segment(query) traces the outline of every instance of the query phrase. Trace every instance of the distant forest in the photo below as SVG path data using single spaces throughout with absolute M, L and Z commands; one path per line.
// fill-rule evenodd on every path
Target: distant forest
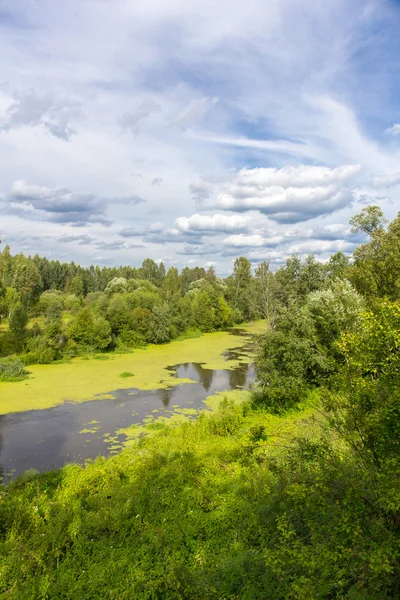
M 47 363 L 84 354 L 109 351 L 126 351 L 152 343 L 166 343 L 179 337 L 192 336 L 223 329 L 246 321 L 266 319 L 271 326 L 281 310 L 291 299 L 324 289 L 335 279 L 345 280 L 363 295 L 385 293 L 392 297 L 397 293 L 398 277 L 391 272 L 395 264 L 372 263 L 363 257 L 367 244 L 356 249 L 353 262 L 341 252 L 332 255 L 326 263 L 321 263 L 312 254 L 303 259 L 296 255 L 289 258 L 283 266 L 272 272 L 267 262 L 260 262 L 253 271 L 251 262 L 243 256 L 235 260 L 232 274 L 225 278 L 217 277 L 214 268 L 186 267 L 180 272 L 174 266 L 166 270 L 164 265 L 146 257 L 141 267 L 81 267 L 73 262 L 63 263 L 38 256 L 12 255 L 8 245 L 0 254 L 0 356 L 9 358 L 3 364 L 3 378 L 18 378 L 27 364 Z M 378 207 L 370 207 L 352 220 L 353 228 L 369 234 L 382 230 L 382 240 L 390 240 L 397 221 L 392 223 L 386 233 L 383 228 L 384 218 Z M 12 361 L 17 355 L 20 362 Z

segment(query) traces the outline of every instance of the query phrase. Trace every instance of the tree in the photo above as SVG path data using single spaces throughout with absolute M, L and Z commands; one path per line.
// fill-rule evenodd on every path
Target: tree
M 6 289 L 1 280 L 0 281 L 0 322 L 7 315 L 6 296 Z
M 181 295 L 181 286 L 178 269 L 174 267 L 170 267 L 166 275 L 162 284 L 162 292 L 164 297 L 167 301 L 175 298 L 176 302 L 178 297 Z
M 19 351 L 22 349 L 24 342 L 26 331 L 26 326 L 28 322 L 28 316 L 26 311 L 21 303 L 17 303 L 12 309 L 9 322 L 9 326 L 14 338 L 17 349 Z
M 36 265 L 32 259 L 28 258 L 21 254 L 18 254 L 13 260 L 12 273 L 13 271 L 12 285 L 18 292 L 23 303 L 28 307 L 33 302 L 37 300 L 40 294 L 42 287 L 42 283 L 40 273 Z
M 12 259 L 9 245 L 5 245 L 3 252 L 0 253 L 0 279 L 5 287 L 10 287 L 12 283 Z
M 110 295 L 116 293 L 122 293 L 127 292 L 128 288 L 128 284 L 127 280 L 123 277 L 115 277 L 108 283 L 105 292 Z
M 88 306 L 82 308 L 71 322 L 67 331 L 70 338 L 79 346 L 84 349 L 99 350 L 104 350 L 111 342 L 111 327 L 108 321 L 99 315 L 92 313 Z
M 159 267 L 155 261 L 149 258 L 147 258 L 143 261 L 141 269 L 142 273 L 142 278 L 149 281 L 158 287 L 162 285 L 163 271 L 165 274 L 165 268 L 163 264 L 161 269 L 161 262 Z
M 360 230 L 370 235 L 380 230 L 382 230 L 387 221 L 380 207 L 375 205 L 371 205 L 366 207 L 359 213 L 351 218 L 349 222 L 352 227 L 352 233 L 356 233 Z
M 229 292 L 229 297 L 234 308 L 240 311 L 246 321 L 250 318 L 250 288 L 252 279 L 251 270 L 251 264 L 249 260 L 244 257 L 240 257 L 235 260 L 233 273 L 230 279 Z
M 70 285 L 69 289 L 69 293 L 81 298 L 84 296 L 84 285 L 83 276 L 80 274 L 76 274 L 73 278 Z
M 167 343 L 171 338 L 171 321 L 168 306 L 164 304 L 154 308 L 148 324 L 147 341 L 151 343 L 158 344 Z
M 256 269 L 251 292 L 251 309 L 252 315 L 266 319 L 269 324 L 272 315 L 273 307 L 273 300 L 274 278 L 272 273 L 270 272 L 268 263 L 264 261 L 259 264 Z
M 337 278 L 344 278 L 348 270 L 350 263 L 350 258 L 340 251 L 330 256 L 326 267 L 327 271 L 327 275 L 332 279 Z
M 386 297 L 392 300 L 400 299 L 400 212 L 395 219 L 390 223 L 386 231 L 380 226 L 371 233 L 369 242 L 356 248 L 353 254 L 354 262 L 348 270 L 348 277 L 358 291 L 369 298 L 378 297 Z
M 132 311 L 126 294 L 114 294 L 110 299 L 107 310 L 107 319 L 111 326 L 112 332 L 118 335 L 123 329 L 133 329 L 133 322 Z
M 334 279 L 329 288 L 311 293 L 307 299 L 307 306 L 313 318 L 320 341 L 325 347 L 331 347 L 334 341 L 336 341 L 343 331 L 354 331 L 359 323 L 361 318 L 361 313 L 364 307 L 364 302 L 362 298 L 347 280 Z
M 217 297 L 216 296 L 215 291 L 210 285 L 206 284 L 201 287 L 194 300 L 194 318 L 196 326 L 203 332 L 212 332 L 215 327 L 215 318 Z

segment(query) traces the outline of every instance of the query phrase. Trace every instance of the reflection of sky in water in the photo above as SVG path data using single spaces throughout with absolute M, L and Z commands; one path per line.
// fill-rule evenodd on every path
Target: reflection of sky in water
M 113 391 L 114 400 L 91 401 L 79 404 L 69 403 L 46 410 L 39 410 L 0 416 L 0 475 L 13 472 L 13 476 L 31 468 L 42 470 L 58 468 L 67 462 L 75 461 L 83 463 L 85 459 L 110 454 L 110 445 L 121 443 L 126 436 L 115 436 L 115 431 L 141 421 L 147 416 L 171 415 L 171 407 L 177 405 L 182 408 L 204 408 L 203 399 L 219 391 L 248 387 L 255 379 L 254 368 L 246 363 L 232 370 L 215 370 L 205 369 L 198 363 L 187 363 L 169 368 L 172 377 L 189 378 L 197 383 L 183 384 L 167 389 L 147 391 L 133 389 Z M 89 433 L 78 433 L 83 429 L 90 429 Z

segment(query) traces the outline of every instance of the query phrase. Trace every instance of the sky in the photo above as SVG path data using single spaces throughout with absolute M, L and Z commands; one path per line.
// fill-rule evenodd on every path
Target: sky
M 294 252 L 303 257 L 312 253 L 323 262 L 337 250 L 350 254 L 363 238 L 350 232 L 349 218 L 370 204 L 378 204 L 392 220 L 400 207 L 400 0 L 173 0 L 0 0 L 0 231 L 3 246 L 9 243 L 12 253 L 23 252 L 86 265 L 140 265 L 146 256 L 176 267 L 214 265 L 220 276 L 230 272 L 236 256 L 246 256 L 255 264 L 266 259 L 276 269 Z

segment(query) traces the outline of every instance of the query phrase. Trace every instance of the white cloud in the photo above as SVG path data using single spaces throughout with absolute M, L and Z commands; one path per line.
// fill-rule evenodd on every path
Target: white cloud
M 297 253 L 304 254 L 312 254 L 335 253 L 339 251 L 346 252 L 352 251 L 356 244 L 343 240 L 334 240 L 330 241 L 324 240 L 313 240 L 289 246 L 288 251 L 289 254 Z
M 215 199 L 210 201 L 209 206 L 213 208 L 234 211 L 245 211 L 258 210 L 277 222 L 288 223 L 305 221 L 318 216 L 328 214 L 350 205 L 353 200 L 352 190 L 348 187 L 361 170 L 361 165 L 348 165 L 330 169 L 326 167 L 319 167 L 303 165 L 297 167 L 245 169 L 240 170 L 238 174 L 222 186 L 222 190 Z
M 213 185 L 209 182 L 203 178 L 197 178 L 190 184 L 189 189 L 193 199 L 200 203 L 207 199 L 211 196 L 213 189 Z
M 184 110 L 180 112 L 174 121 L 174 123 L 180 130 L 184 131 L 203 119 L 207 112 L 218 102 L 218 98 L 203 97 L 192 101 L 189 104 Z
M 396 135 L 400 135 L 400 124 L 394 124 L 393 126 L 385 130 L 386 135 L 387 134 Z
M 389 174 L 373 177 L 372 182 L 373 187 L 378 188 L 387 188 L 395 186 L 400 184 L 400 172 L 392 174 Z
M 136 205 L 145 201 L 137 196 L 115 197 L 110 198 L 98 196 L 91 193 L 76 193 L 61 187 L 50 188 L 45 186 L 31 185 L 22 180 L 13 182 L 10 193 L 2 202 L 11 210 L 16 209 L 18 215 L 23 217 L 26 211 L 26 218 L 48 220 L 57 223 L 65 223 L 81 225 L 92 223 L 111 224 L 105 216 L 109 204 Z
M 149 116 L 154 113 L 161 112 L 161 108 L 159 104 L 154 101 L 150 100 L 148 101 L 144 101 L 139 104 L 134 111 L 124 113 L 119 119 L 121 126 L 125 129 L 129 130 L 134 133 L 137 133 L 137 127 L 138 123 Z
M 389 3 L 378 0 L 327 0 L 320 7 L 312 0 L 250 0 L 250 4 L 205 0 L 138 1 L 114 0 L 112 12 L 107 2 L 89 0 L 51 1 L 6 0 L 7 19 L 2 20 L 0 43 L 0 195 L 2 237 L 17 252 L 31 243 L 30 252 L 56 256 L 67 248 L 69 258 L 89 265 L 97 243 L 105 245 L 95 256 L 113 264 L 140 264 L 145 256 L 181 257 L 181 266 L 191 253 L 195 262 L 219 253 L 221 269 L 229 270 L 233 253 L 241 253 L 257 261 L 256 252 L 279 265 L 291 247 L 316 241 L 351 241 L 348 218 L 367 202 L 379 203 L 391 219 L 400 203 L 400 192 L 393 179 L 400 171 L 400 147 L 384 131 L 388 124 L 396 123 L 397 107 L 393 102 L 396 83 L 399 16 Z M 174 221 L 181 216 L 203 211 L 217 201 L 223 203 L 224 216 L 251 217 L 243 228 L 188 221 L 181 230 Z M 14 181 L 45 183 L 46 193 L 31 189 L 15 195 L 9 192 Z M 385 198 L 376 198 L 372 184 L 375 176 L 377 186 L 385 186 Z M 37 240 L 26 241 L 20 233 L 34 229 Z M 360 180 L 347 174 L 361 163 Z M 239 244 L 263 244 L 276 239 L 276 248 Z M 71 238 L 70 243 L 54 243 L 63 233 Z M 145 197 L 147 204 L 128 205 Z M 274 232 L 267 220 L 275 220 Z M 153 228 L 151 219 L 162 222 Z
M 71 136 L 76 132 L 70 123 L 75 119 L 81 117 L 81 110 L 79 102 L 66 98 L 54 96 L 52 93 L 39 93 L 32 89 L 14 93 L 12 102 L 0 117 L 0 130 L 5 131 L 23 127 L 42 127 L 55 137 L 65 140 L 69 140 Z
M 223 241 L 226 246 L 231 246 L 237 248 L 264 247 L 269 246 L 276 246 L 285 239 L 283 236 L 277 236 L 266 238 L 259 234 L 248 235 L 242 234 L 237 235 L 233 235 L 228 237 Z
M 225 233 L 237 231 L 246 231 L 251 220 L 249 217 L 238 215 L 233 215 L 215 214 L 211 216 L 205 215 L 195 214 L 190 217 L 178 217 L 175 222 L 176 229 L 183 232 L 204 233 L 211 233 L 216 232 Z

